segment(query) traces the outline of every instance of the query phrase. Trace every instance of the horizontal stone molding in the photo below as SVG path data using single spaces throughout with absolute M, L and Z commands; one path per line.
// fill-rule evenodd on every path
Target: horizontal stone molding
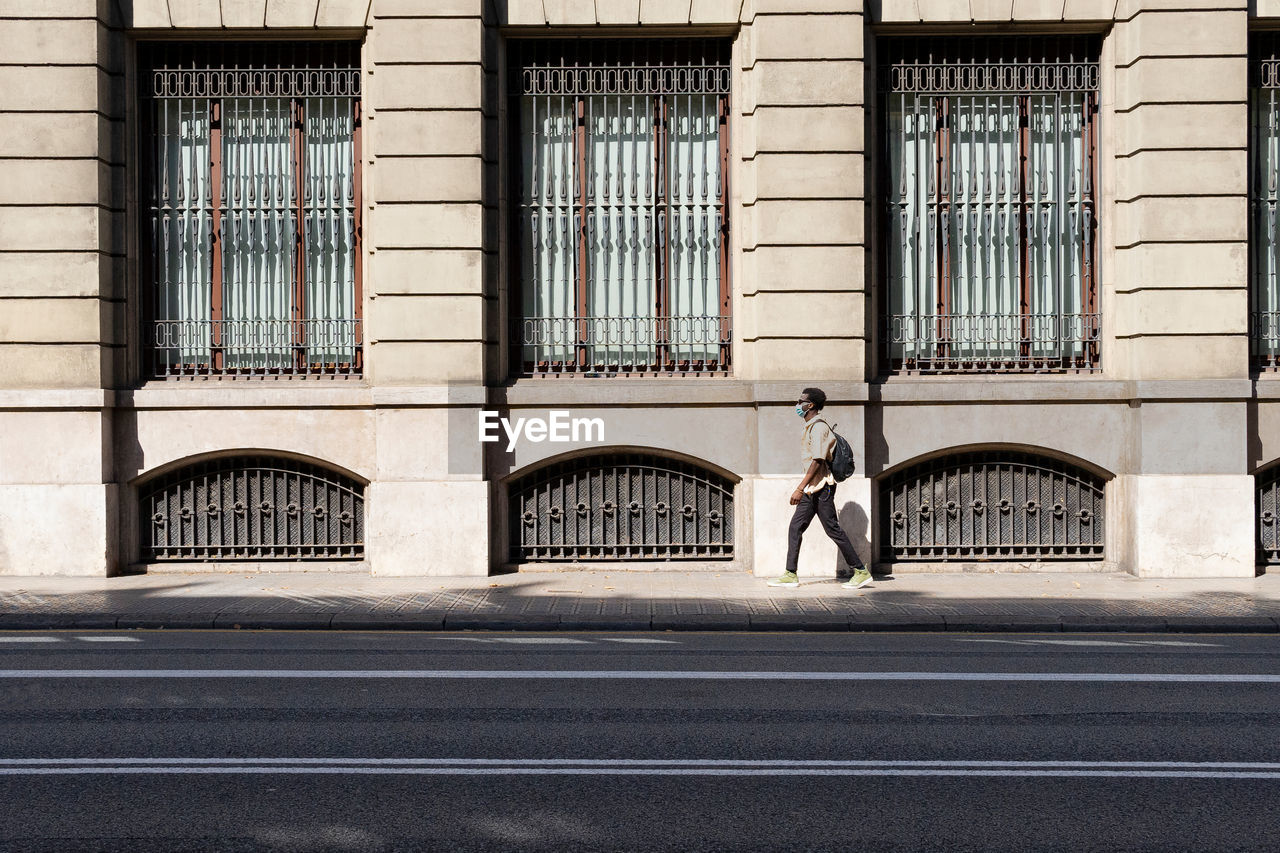
M 123 16 L 123 26 L 132 29 L 252 29 L 273 28 L 304 29 L 313 28 L 354 29 L 367 27 L 371 0 L 130 0 L 120 6 Z

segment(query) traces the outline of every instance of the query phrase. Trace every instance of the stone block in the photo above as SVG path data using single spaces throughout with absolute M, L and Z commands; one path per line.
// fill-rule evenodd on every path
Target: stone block
M 85 157 L 95 158 L 100 156 L 107 140 L 100 137 L 100 117 L 89 113 L 9 113 L 0 124 L 0 158 Z
M 311 28 L 315 26 L 318 7 L 318 0 L 267 0 L 265 19 L 266 26 L 270 28 Z
M 376 155 L 433 155 L 478 156 L 482 154 L 483 130 L 483 113 L 478 109 L 459 110 L 424 110 L 381 112 L 371 124 L 370 142 Z
M 104 275 L 108 275 L 111 267 L 100 264 L 100 256 L 94 252 L 7 252 L 0 252 L 0 298 L 35 296 L 62 297 L 98 296 Z
M 985 22 L 1005 22 L 1013 19 L 1013 0 L 970 0 L 970 16 L 974 21 Z
M 76 485 L 0 485 L 0 575 L 49 575 L 105 577 L 114 570 L 111 559 L 116 535 L 114 513 L 107 508 L 115 503 L 116 487 L 100 484 Z
M 755 205 L 753 216 L 755 229 L 753 245 L 858 245 L 864 241 L 863 206 L 860 201 L 811 201 L 790 200 L 761 202 Z
M 119 4 L 123 14 L 123 25 L 127 28 L 168 28 L 172 26 L 168 0 L 131 0 L 131 2 Z M 22 5 L 28 7 L 33 5 L 25 1 Z
M 756 292 L 798 290 L 862 291 L 863 287 L 864 269 L 864 249 L 860 246 L 762 246 L 742 256 L 742 275 L 737 289 L 747 293 Z
M 483 287 L 483 253 L 478 249 L 465 250 L 382 250 L 370 259 L 370 276 L 366 288 L 379 294 L 480 293 Z
M 817 62 L 813 61 L 781 62 L 759 61 L 752 73 L 755 78 L 757 105 L 762 106 L 830 106 L 861 105 L 863 98 L 863 80 L 861 63 L 856 61 L 839 61 Z
M 0 411 L 0 434 L 7 437 L 0 444 L 0 486 L 23 485 L 49 485 L 102 484 L 110 462 L 103 459 L 107 438 L 102 412 L 91 411 Z
M 94 66 L 15 66 L 0 66 L 0 112 L 15 111 L 30 111 L 43 112 L 62 111 L 91 112 L 98 111 L 101 103 L 110 104 L 103 74 Z
M 1073 21 L 1087 20 L 1102 21 L 1111 21 L 1115 19 L 1117 0 L 1065 0 L 1063 15 L 1064 20 Z
M 372 212 L 369 235 L 377 247 L 408 248 L 442 248 L 483 249 L 482 238 L 483 229 L 482 208 L 479 204 L 384 204 Z
M 749 359 L 756 366 L 750 378 L 762 381 L 777 381 L 820 382 L 824 380 L 862 380 L 865 376 L 865 359 L 866 347 L 863 340 L 850 338 L 832 339 L 813 338 L 801 341 L 783 338 L 761 338 L 749 343 Z
M 170 22 L 174 28 L 219 28 L 223 26 L 219 0 L 170 0 L 169 7 Z
M 861 337 L 863 325 L 861 319 L 863 298 L 861 293 L 801 293 L 774 291 L 760 293 L 743 301 L 755 314 L 755 332 L 758 337 L 787 337 L 802 338 L 809 336 L 828 338 Z
M 100 388 L 103 380 L 104 358 L 101 348 L 94 344 L 37 345 L 33 344 L 0 344 L 0 388 Z
M 1133 543 L 1134 573 L 1141 577 L 1253 577 L 1255 573 L 1254 490 L 1253 477 L 1239 476 L 1137 476 L 1128 478 L 1132 501 L 1123 509 Z
M 483 200 L 482 162 L 479 157 L 454 158 L 440 157 L 409 158 L 396 157 L 392 158 L 379 158 L 372 171 L 373 181 L 373 197 L 378 202 L 394 202 L 417 201 L 479 202 Z
M 1247 55 L 1247 15 L 1242 9 L 1237 11 L 1220 10 L 1149 14 L 1141 14 L 1117 32 L 1115 61 L 1119 65 L 1127 65 L 1144 57 L 1217 56 Z
M 1247 239 L 1247 199 L 1243 197 L 1222 196 L 1217 197 L 1165 198 L 1144 198 L 1116 205 L 1114 232 L 1117 246 L 1130 246 L 1145 242 L 1186 241 L 1243 241 Z
M 1237 103 L 1193 104 L 1144 104 L 1128 112 L 1114 115 L 1116 156 L 1124 156 L 1145 149 L 1178 148 L 1245 148 L 1248 144 L 1247 105 L 1242 101 Z
M 397 19 L 373 28 L 369 41 L 371 58 L 376 63 L 415 63 L 480 62 L 484 35 L 483 22 L 478 18 L 422 18 L 418 19 Z
M 29 251 L 56 250 L 71 251 L 100 249 L 100 214 L 98 208 L 89 206 L 71 207 L 0 207 L 0 251 Z
M 266 26 L 266 0 L 221 0 L 221 11 L 223 26 L 229 28 L 252 28 L 257 29 Z
M 794 509 L 789 503 L 789 497 L 802 475 L 798 470 L 794 476 L 752 478 L 753 493 L 752 510 L 752 550 L 751 564 L 756 577 L 772 577 L 780 573 L 785 566 L 788 546 L 788 529 Z M 863 564 L 870 564 L 871 550 L 870 514 L 872 481 L 866 477 L 856 476 L 840 484 L 835 499 L 837 516 Z M 845 564 L 833 542 L 825 534 L 820 523 L 815 520 L 804 537 L 799 557 L 798 575 L 808 578 L 831 578 L 851 574 L 852 569 Z M 839 589 L 833 585 L 833 593 Z
M 1013 19 L 1020 22 L 1025 21 L 1058 21 L 1062 19 L 1064 8 L 1064 0 L 1014 0 L 1013 9 Z
M 379 66 L 369 80 L 370 99 L 375 110 L 398 108 L 417 109 L 478 109 L 482 108 L 483 74 L 480 65 L 424 65 L 420 66 Z
M 1140 465 L 1135 472 L 1147 475 L 1242 475 L 1247 473 L 1247 438 L 1246 405 L 1242 402 L 1159 402 L 1145 401 L 1136 412 L 1141 433 L 1138 445 L 1141 449 Z
M 543 6 L 548 24 L 555 26 L 593 26 L 597 24 L 596 0 L 543 0 Z
M 921 20 L 921 15 L 918 0 L 866 0 L 866 9 L 871 21 L 875 23 L 906 23 L 917 22 Z
M 319 0 L 316 15 L 316 26 L 321 27 L 348 28 L 353 29 L 366 27 L 370 24 L 369 16 L 371 0 Z
M 505 4 L 498 4 L 500 9 L 505 5 L 506 12 L 505 21 L 499 22 L 511 25 L 543 26 L 548 22 L 543 0 L 506 0 Z
M 369 366 L 365 373 L 375 385 L 414 385 L 456 382 L 484 382 L 484 345 L 478 342 L 380 342 L 370 348 Z
M 110 168 L 95 159 L 61 159 L 57 160 L 35 159 L 0 159 L 0 204 L 13 205 L 77 204 L 92 205 L 102 202 L 110 204 Z
M 1124 111 L 1140 104 L 1156 103 L 1243 102 L 1247 95 L 1247 58 L 1237 57 L 1144 58 L 1131 66 L 1116 68 L 1116 109 Z
M 1115 162 L 1116 201 L 1132 201 L 1144 196 L 1248 194 L 1247 153 L 1244 149 L 1232 150 L 1146 150 Z
M 451 471 L 450 445 L 455 443 L 467 446 L 475 458 L 468 473 L 480 476 L 480 444 L 477 433 L 478 410 L 453 408 L 378 409 L 376 420 L 377 440 L 377 481 L 384 482 L 442 480 L 463 472 Z
M 1181 289 L 1161 290 L 1146 290 L 1125 294 L 1117 300 L 1112 316 L 1112 329 L 1119 335 L 1218 335 L 1247 334 L 1248 301 L 1246 288 L 1239 288 L 1220 290 Z
M 864 134 L 867 119 L 861 106 L 840 106 L 834 107 L 814 106 L 802 108 L 773 108 L 763 107 L 755 111 L 752 139 L 740 142 L 746 149 L 744 156 L 766 153 L 805 152 L 862 152 L 864 148 Z
M 690 11 L 690 22 L 694 24 L 708 24 L 733 25 L 739 22 L 743 4 L 742 0 L 692 0 Z M 612 0 L 597 0 L 597 5 L 606 2 L 612 2 Z
M 831 199 L 843 198 L 848 199 L 861 198 L 864 190 L 863 173 L 863 157 L 859 154 L 760 154 L 754 160 L 757 197 L 761 200 L 822 198 Z
M 769 14 L 790 14 L 798 11 L 810 14 L 845 13 L 862 13 L 862 0 L 803 0 L 803 4 L 798 4 L 796 0 L 745 0 L 744 5 L 744 12 L 750 11 L 750 16 L 745 14 L 743 19 L 747 20 Z M 905 0 L 905 2 L 911 3 L 915 0 Z
M 1280 18 L 1280 0 L 1255 0 L 1251 16 L 1257 19 Z
M 377 342 L 394 341 L 480 341 L 484 340 L 483 325 L 483 297 L 479 295 L 451 295 L 382 295 L 373 302 L 367 332 L 370 339 Z
M 89 343 L 99 341 L 102 336 L 102 303 L 96 298 L 69 299 L 17 298 L 0 301 L 0 343 Z
M 596 18 L 598 23 L 602 25 L 637 25 L 640 21 L 640 0 L 596 0 Z
M 483 482 L 455 481 L 424 481 L 420 482 L 375 482 L 368 487 L 367 558 L 374 576 L 484 576 L 488 574 L 491 531 L 489 485 Z
M 754 55 L 760 60 L 784 60 L 805 59 L 828 60 L 861 59 L 863 54 L 863 18 L 859 15 L 771 15 L 758 18 L 753 27 Z
M 1141 287 L 1176 288 L 1245 287 L 1247 280 L 1248 258 L 1247 245 L 1242 242 L 1227 243 L 1150 243 L 1133 246 L 1116 252 L 1113 264 L 1116 290 L 1122 292 Z
M 642 24 L 686 24 L 690 22 L 691 0 L 640 0 L 640 16 Z
M 1144 379 L 1237 379 L 1247 376 L 1249 359 L 1248 337 L 1244 335 L 1216 336 L 1198 335 L 1192 339 L 1182 336 L 1148 336 L 1124 340 L 1117 339 L 1115 363 L 1124 372 L 1117 378 Z
M 969 0 L 916 0 L 920 20 L 932 23 L 970 21 Z M 893 0 L 886 0 L 885 5 L 896 5 Z
M 375 0 L 372 10 L 373 17 L 456 17 L 481 16 L 490 6 L 489 0 L 434 0 L 429 4 L 424 6 L 423 0 Z M 499 0 L 496 4 L 501 12 L 505 5 L 514 0 Z
M 0 19 L 0 37 L 5 45 L 5 63 L 12 64 L 42 65 L 47 64 L 94 64 L 98 59 L 99 23 L 91 19 Z

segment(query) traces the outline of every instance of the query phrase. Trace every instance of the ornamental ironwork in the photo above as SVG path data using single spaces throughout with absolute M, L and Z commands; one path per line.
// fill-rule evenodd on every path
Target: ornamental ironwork
M 316 465 L 282 457 L 232 456 L 196 463 L 161 476 L 143 487 L 140 503 L 144 560 L 153 561 L 360 559 L 364 554 L 364 487 L 353 479 Z
M 1249 216 L 1249 332 L 1252 366 L 1257 371 L 1280 371 L 1280 197 L 1280 33 L 1256 33 L 1251 35 L 1250 63 Z
M 727 558 L 733 555 L 733 484 L 728 479 L 691 464 L 648 454 L 609 454 L 556 463 L 533 472 L 512 483 L 509 503 L 510 559 L 515 562 L 582 560 L 659 560 Z
M 1054 560 L 1095 560 L 1104 557 L 1104 480 L 1082 469 L 1055 459 L 1019 452 L 975 452 L 942 456 L 908 468 L 888 478 L 880 488 L 881 552 L 886 561 L 925 560 L 935 561 L 1017 559 Z
M 1261 565 L 1280 565 L 1280 465 L 1273 465 L 1255 476 L 1257 493 L 1256 497 L 1257 563 Z

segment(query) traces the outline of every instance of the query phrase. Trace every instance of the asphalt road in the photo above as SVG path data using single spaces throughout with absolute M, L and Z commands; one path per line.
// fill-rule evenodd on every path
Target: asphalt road
M 65 851 L 312 850 L 1013 850 L 1278 850 L 1280 841 L 1280 638 L 1261 636 L 1080 635 L 460 634 L 139 631 L 0 633 L 0 849 Z

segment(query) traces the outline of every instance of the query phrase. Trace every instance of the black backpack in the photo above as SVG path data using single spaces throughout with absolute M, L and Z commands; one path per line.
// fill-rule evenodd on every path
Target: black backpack
M 852 448 L 844 437 L 835 432 L 834 428 L 824 420 L 827 424 L 835 439 L 835 445 L 833 449 L 829 465 L 833 478 L 837 482 L 841 482 L 852 476 L 855 468 Z

